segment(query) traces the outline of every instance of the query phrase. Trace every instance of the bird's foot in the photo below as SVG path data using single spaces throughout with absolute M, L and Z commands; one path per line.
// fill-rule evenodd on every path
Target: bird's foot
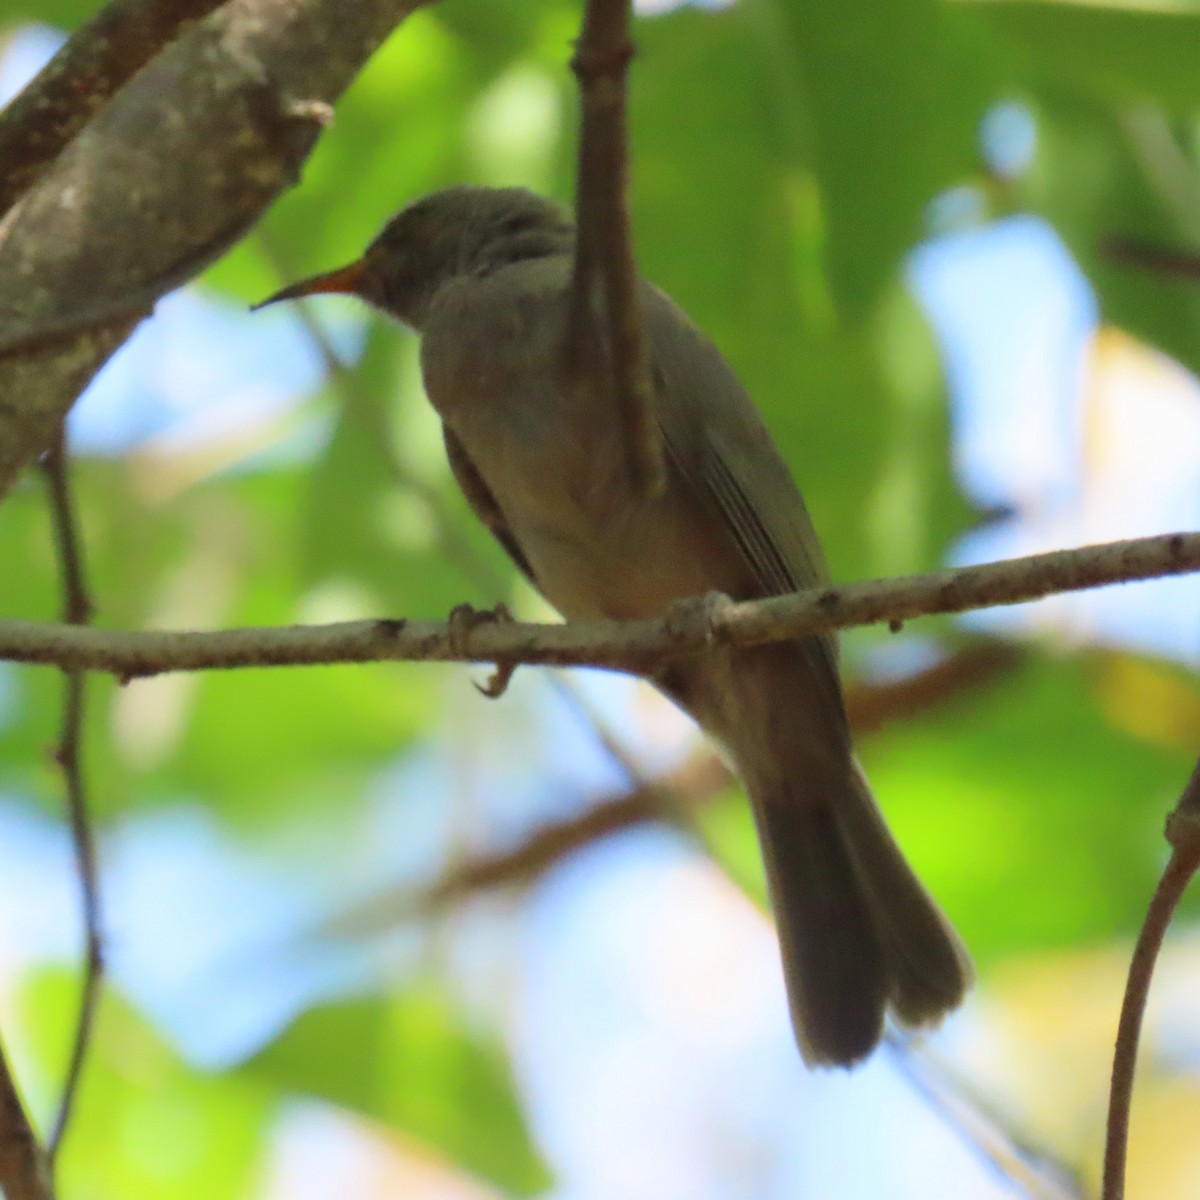
M 468 636 L 472 630 L 483 624 L 513 623 L 514 619 L 507 605 L 501 601 L 491 609 L 477 609 L 466 603 L 457 605 L 449 614 L 448 623 L 449 639 L 454 655 L 464 655 Z M 486 684 L 473 684 L 481 694 L 491 699 L 499 698 L 505 692 L 517 666 L 514 662 L 497 661 L 495 670 Z
M 668 608 L 665 615 L 666 630 L 670 635 L 688 643 L 700 641 L 709 646 L 720 640 L 720 624 L 725 610 L 732 602 L 729 596 L 719 591 L 713 590 L 699 597 L 690 597 L 674 601 Z

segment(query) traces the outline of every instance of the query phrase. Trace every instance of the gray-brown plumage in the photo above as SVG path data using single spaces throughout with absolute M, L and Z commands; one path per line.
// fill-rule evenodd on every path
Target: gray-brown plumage
M 574 233 L 572 225 L 552 203 L 521 189 L 456 188 L 426 197 L 395 217 L 357 263 L 284 290 L 272 300 L 323 291 L 351 291 L 422 334 L 421 361 L 427 392 L 443 423 L 450 466 L 474 510 L 533 584 L 568 619 L 661 616 L 675 600 L 716 590 L 740 599 L 768 596 L 812 586 L 829 578 L 823 556 L 798 490 L 753 404 L 716 348 L 665 294 L 643 283 L 640 297 L 654 408 L 667 455 L 667 486 L 652 500 L 633 483 L 615 402 L 606 383 L 570 386 L 565 347 Z M 888 831 L 851 749 L 832 638 L 810 637 L 767 646 L 724 650 L 663 669 L 652 681 L 726 748 L 747 788 L 757 822 L 777 923 L 795 1032 L 806 1061 L 849 1066 L 877 1045 L 887 1010 L 909 1025 L 931 1023 L 958 1004 L 969 982 L 969 961 L 948 923 L 914 876 Z

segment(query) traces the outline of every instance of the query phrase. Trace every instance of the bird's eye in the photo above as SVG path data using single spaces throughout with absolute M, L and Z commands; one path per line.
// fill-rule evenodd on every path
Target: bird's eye
M 518 213 L 506 216 L 499 224 L 498 231 L 501 235 L 513 235 L 522 232 L 526 226 L 527 222 L 523 214 Z

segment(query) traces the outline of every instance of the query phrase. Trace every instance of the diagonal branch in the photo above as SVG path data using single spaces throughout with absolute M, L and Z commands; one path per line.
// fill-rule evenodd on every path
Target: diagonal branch
M 225 0 L 114 0 L 87 23 L 79 28 L 48 64 L 0 114 L 0 215 L 6 212 L 89 121 L 133 75 L 191 23 L 209 14 Z
M 205 632 L 163 631 L 121 632 L 12 620 L 0 622 L 0 659 L 109 672 L 125 680 L 169 671 L 387 661 L 448 661 L 591 665 L 642 673 L 665 660 L 726 645 L 754 645 L 855 626 L 885 623 L 894 628 L 911 618 L 1013 604 L 1068 591 L 1200 571 L 1200 533 L 1172 533 L 903 578 L 828 587 L 754 601 L 735 602 L 723 597 L 705 597 L 683 604 L 665 618 L 621 622 L 603 621 L 562 624 L 474 621 L 465 629 L 442 622 L 395 619 L 375 619 L 314 626 L 267 627 Z
M 1139 1037 L 1154 968 L 1172 916 L 1187 886 L 1200 867 L 1200 765 L 1199 761 L 1167 823 L 1166 834 L 1172 853 L 1153 896 L 1134 949 L 1118 1027 L 1110 1091 L 1102 1191 L 1103 1200 L 1123 1200 L 1131 1105 Z
M 635 51 L 630 34 L 631 0 L 586 0 L 582 29 L 571 65 L 579 81 L 582 112 L 576 195 L 577 231 L 567 349 L 568 369 L 579 384 L 593 373 L 608 370 L 626 434 L 628 459 L 635 479 L 653 495 L 663 486 L 664 469 L 662 441 L 651 410 L 649 380 L 643 351 L 637 274 L 627 193 L 629 180 L 627 96 L 628 65 Z M 599 327 L 597 298 L 602 296 L 605 328 Z
M 81 747 L 85 715 L 86 673 L 78 669 L 64 670 L 64 702 L 61 732 L 56 757 L 65 779 L 68 814 L 80 883 L 85 939 L 85 951 L 78 1016 L 59 1107 L 48 1141 L 47 1152 L 51 1171 L 70 1121 L 89 1046 L 103 977 L 100 899 L 96 849 L 88 808 Z M 92 609 L 87 589 L 82 549 L 70 491 L 65 432 L 64 428 L 43 464 L 48 481 L 63 594 L 64 620 L 75 625 L 87 625 Z
M 110 99 L 0 221 L 0 496 L 23 468 L 47 447 L 79 391 L 162 295 L 189 279 L 240 238 L 297 175 L 331 114 L 330 106 L 393 27 L 425 0 L 229 0 L 170 44 Z
M 409 887 L 394 894 L 393 920 L 404 904 L 420 916 L 432 916 L 473 893 L 533 883 L 582 848 L 637 826 L 668 820 L 686 810 L 698 808 L 735 782 L 732 773 L 714 753 L 701 753 L 665 777 L 645 782 L 617 795 L 607 796 L 572 817 L 539 825 L 524 841 L 509 849 L 476 856 L 452 866 L 430 886 L 415 894 Z

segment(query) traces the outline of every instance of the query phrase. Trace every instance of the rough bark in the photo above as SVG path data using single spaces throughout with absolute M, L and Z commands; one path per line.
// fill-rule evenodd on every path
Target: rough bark
M 331 113 L 330 107 L 383 38 L 422 0 L 233 0 L 167 47 L 103 108 L 0 221 L 0 497 L 20 470 L 53 442 L 55 430 L 83 386 L 162 295 L 193 276 L 241 237 L 282 191 L 293 183 Z

